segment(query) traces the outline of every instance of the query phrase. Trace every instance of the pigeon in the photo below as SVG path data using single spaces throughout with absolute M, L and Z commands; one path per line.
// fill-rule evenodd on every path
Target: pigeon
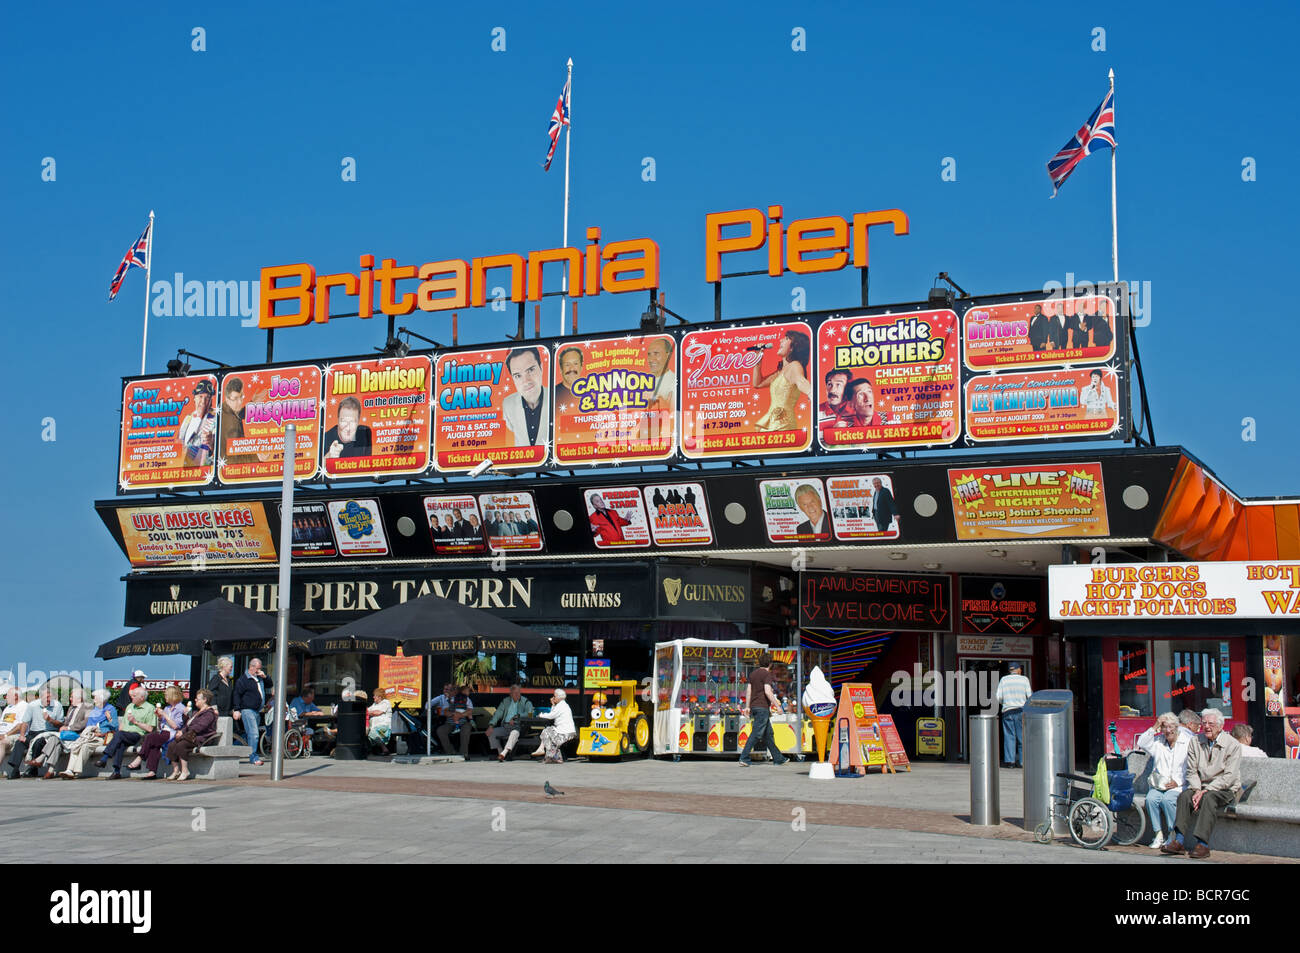
M 565 792 L 557 790 L 549 784 L 549 781 L 544 781 L 544 791 L 548 799 L 558 795 L 564 795 Z

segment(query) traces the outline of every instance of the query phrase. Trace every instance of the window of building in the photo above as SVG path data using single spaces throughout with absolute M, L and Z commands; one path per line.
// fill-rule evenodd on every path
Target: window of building
M 1225 641 L 1188 640 L 1153 643 L 1154 689 L 1158 710 L 1178 713 L 1185 709 L 1199 711 L 1209 708 L 1219 709 L 1228 717 L 1232 716 L 1229 643 Z
M 1153 716 L 1152 687 L 1150 656 L 1150 643 L 1121 641 L 1118 645 L 1118 670 L 1120 715 L 1124 717 L 1136 717 Z

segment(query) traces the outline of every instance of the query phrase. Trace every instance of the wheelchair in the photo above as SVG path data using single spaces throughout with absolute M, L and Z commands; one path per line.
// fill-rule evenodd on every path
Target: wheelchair
M 285 758 L 296 759 L 309 757 L 311 753 L 311 745 L 306 730 L 306 719 L 294 720 L 294 710 L 286 709 L 286 722 L 283 741 Z M 274 721 L 274 707 L 266 712 L 264 719 L 265 728 L 260 737 L 259 752 L 264 759 L 271 756 Z

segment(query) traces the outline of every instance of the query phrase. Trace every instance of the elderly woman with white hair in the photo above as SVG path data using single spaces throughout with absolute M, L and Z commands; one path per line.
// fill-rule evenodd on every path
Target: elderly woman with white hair
M 563 689 L 556 688 L 552 697 L 550 712 L 539 713 L 538 717 L 553 721 L 553 724 L 542 730 L 538 749 L 531 754 L 532 758 L 544 755 L 544 763 L 563 763 L 561 751 L 562 746 L 576 736 L 576 730 L 571 711 L 565 700 L 566 694 Z
M 1154 724 L 1135 739 L 1134 747 L 1147 753 L 1153 764 L 1149 779 L 1149 789 L 1145 799 L 1146 807 L 1155 836 L 1149 847 L 1159 850 L 1173 834 L 1178 797 L 1186 785 L 1186 771 L 1190 745 L 1197 743 L 1189 733 L 1180 730 L 1180 719 L 1171 712 L 1165 712 L 1158 716 Z
M 117 709 L 109 702 L 110 692 L 105 689 L 97 689 L 92 694 L 93 708 L 87 713 L 86 724 L 79 738 L 68 744 L 69 760 L 66 769 L 58 773 L 64 779 L 76 779 L 82 776 L 87 761 L 104 750 L 118 727 L 119 722 Z

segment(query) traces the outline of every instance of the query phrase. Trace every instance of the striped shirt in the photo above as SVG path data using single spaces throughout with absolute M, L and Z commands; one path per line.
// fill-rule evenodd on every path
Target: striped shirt
M 996 697 L 1000 704 L 1002 712 L 1023 708 L 1032 692 L 1032 688 L 1028 679 L 1019 673 L 1000 678 L 996 692 Z

